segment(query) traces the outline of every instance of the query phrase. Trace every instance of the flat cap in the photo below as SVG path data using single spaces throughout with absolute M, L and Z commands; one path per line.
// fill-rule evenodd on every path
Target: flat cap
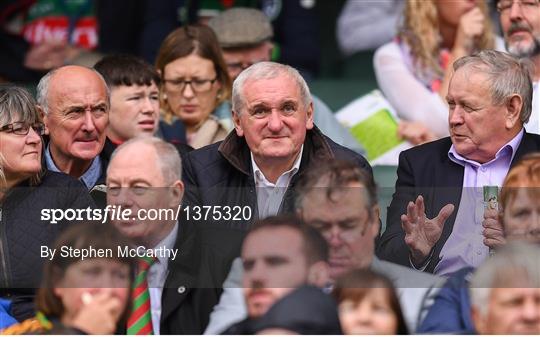
M 262 11 L 250 8 L 237 7 L 226 10 L 210 20 L 208 24 L 214 31 L 222 48 L 233 48 L 248 47 L 256 45 L 272 38 L 273 36 L 273 30 L 270 21 Z

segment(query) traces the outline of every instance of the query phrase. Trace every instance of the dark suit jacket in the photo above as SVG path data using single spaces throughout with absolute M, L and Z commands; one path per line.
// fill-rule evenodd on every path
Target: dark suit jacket
M 256 194 L 249 149 L 244 139 L 237 136 L 234 131 L 222 142 L 210 145 L 189 153 L 184 163 L 184 181 L 186 186 L 183 205 L 196 206 L 233 206 L 249 207 L 253 210 L 250 218 L 237 221 L 214 221 L 210 218 L 206 221 L 189 221 L 184 217 L 180 221 L 181 231 L 177 240 L 180 250 L 176 260 L 171 265 L 162 298 L 161 334 L 202 334 L 209 321 L 209 316 L 215 304 L 219 302 L 223 283 L 229 272 L 233 259 L 239 256 L 243 239 L 251 224 L 258 217 Z M 284 197 L 280 209 L 280 213 L 288 213 L 294 210 L 294 186 L 301 175 L 311 165 L 325 159 L 347 159 L 353 161 L 372 175 L 371 168 L 366 160 L 358 154 L 339 145 L 323 135 L 318 129 L 314 128 L 307 133 L 299 172 L 294 176 Z
M 424 196 L 426 215 L 430 219 L 437 216 L 442 207 L 449 203 L 454 205 L 455 209 L 445 223 L 441 237 L 434 247 L 433 256 L 425 271 L 432 272 L 438 263 L 441 250 L 452 231 L 461 197 L 464 175 L 464 167 L 451 161 L 448 156 L 448 152 L 452 144 L 451 139 L 447 137 L 436 141 L 412 148 L 400 154 L 397 174 L 398 176 L 392 201 L 388 208 L 387 225 L 386 230 L 378 240 L 377 245 L 377 254 L 381 259 L 404 265 L 409 267 L 409 250 L 404 240 L 405 234 L 401 226 L 400 216 L 406 213 L 406 208 L 409 201 L 413 201 L 420 195 Z M 540 135 L 525 133 L 514 157 L 511 165 L 515 164 L 524 154 L 540 151 Z

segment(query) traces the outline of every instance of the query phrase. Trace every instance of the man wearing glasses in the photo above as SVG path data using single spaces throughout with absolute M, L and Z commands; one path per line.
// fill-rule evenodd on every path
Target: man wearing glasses
M 504 36 L 506 47 L 509 53 L 520 58 L 528 58 L 534 63 L 535 67 L 533 76 L 533 104 L 532 113 L 529 122 L 525 125 L 526 131 L 534 133 L 540 133 L 540 95 L 538 82 L 540 79 L 540 0 L 499 0 L 497 4 L 497 9 L 500 14 L 500 21 Z
M 370 175 L 352 162 L 340 160 L 320 162 L 305 173 L 297 186 L 296 211 L 307 224 L 318 231 L 327 242 L 329 250 L 328 262 L 330 279 L 334 281 L 351 270 L 369 268 L 388 277 L 397 289 L 399 297 L 409 329 L 414 332 L 423 311 L 427 309 L 428 305 L 422 306 L 422 300 L 433 297 L 436 291 L 434 287 L 442 285 L 442 278 L 416 271 L 393 263 L 379 260 L 375 255 L 375 239 L 379 234 L 380 225 L 375 183 Z M 211 315 L 210 323 L 205 333 L 216 334 L 226 326 L 226 322 L 232 322 L 236 319 L 241 320 L 246 313 L 241 297 L 242 290 L 238 280 L 242 272 L 241 264 L 235 261 L 225 284 L 225 289 L 219 304 Z

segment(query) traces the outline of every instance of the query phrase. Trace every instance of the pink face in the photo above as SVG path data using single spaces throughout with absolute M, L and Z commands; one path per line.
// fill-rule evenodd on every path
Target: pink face
M 164 87 L 164 92 L 167 98 L 167 103 L 174 114 L 180 118 L 188 128 L 196 127 L 205 121 L 210 115 L 216 107 L 217 97 L 221 84 L 216 80 L 217 75 L 212 61 L 195 54 L 191 54 L 187 56 L 179 58 L 170 63 L 165 66 L 163 76 L 165 82 Z M 204 90 L 195 91 L 192 85 L 187 85 L 181 90 L 173 82 L 177 80 L 196 81 L 206 81 L 215 80 L 215 81 L 204 86 Z
M 511 53 L 519 57 L 530 57 L 540 53 L 540 6 L 529 1 L 524 1 L 519 4 L 519 1 L 513 1 L 512 6 L 500 13 L 500 21 L 507 49 Z M 532 5 L 526 4 L 531 3 Z
M 276 227 L 257 230 L 249 234 L 243 243 L 242 252 L 242 259 L 244 268 L 243 281 L 244 294 L 249 317 L 259 317 L 265 314 L 274 303 L 295 288 L 307 282 L 308 274 L 308 268 L 301 236 L 296 230 L 285 227 Z
M 75 159 L 89 161 L 96 157 L 101 151 L 104 145 L 108 120 L 109 104 L 107 100 L 106 84 L 91 70 L 76 66 L 68 66 L 61 69 L 50 79 L 48 101 L 48 113 L 43 117 L 50 139 L 50 146 L 55 162 L 63 162 Z
M 501 137 L 502 134 L 508 134 L 508 130 L 516 127 L 517 119 L 509 119 L 506 105 L 498 106 L 492 105 L 491 96 L 485 75 L 462 68 L 456 71 L 450 82 L 447 98 L 449 109 L 449 115 L 450 135 L 454 146 L 459 154 L 468 159 L 483 163 L 494 158 L 498 150 L 512 138 Z
M 266 162 L 274 160 L 292 161 L 297 157 L 304 142 L 307 130 L 313 129 L 313 110 L 312 105 L 304 106 L 297 84 L 288 75 L 282 74 L 274 78 L 248 81 L 244 85 L 243 90 L 244 106 L 243 111 L 235 112 L 234 119 L 237 135 L 245 138 L 247 143 L 257 162 Z
M 327 241 L 329 248 L 330 277 L 334 280 L 345 273 L 355 269 L 368 267 L 373 260 L 374 248 L 374 240 L 378 233 L 378 213 L 369 218 L 368 202 L 366 198 L 365 189 L 362 185 L 354 183 L 343 189 L 337 197 L 338 203 L 329 200 L 324 190 L 316 188 L 304 197 L 301 207 L 301 214 L 304 221 L 319 231 Z
M 531 335 L 536 335 L 540 334 L 540 289 L 531 287 L 527 288 L 494 288 L 490 292 L 488 307 L 484 315 L 479 309 L 473 316 L 476 328 L 480 334 L 497 334 L 510 335 L 514 334 Z
M 41 136 L 36 133 L 31 127 L 27 135 L 18 135 L 12 132 L 0 131 L 0 153 L 3 158 L 3 169 L 7 182 L 15 184 L 32 176 L 41 170 L 41 149 L 42 145 Z
M 128 86 L 124 85 L 113 87 L 111 91 L 111 108 L 107 133 L 109 137 L 114 141 L 123 142 L 135 137 L 142 135 L 151 136 L 157 131 L 159 120 L 159 93 L 157 85 L 152 82 L 150 86 L 142 85 L 134 85 Z
M 122 305 L 112 313 L 117 322 L 125 309 L 129 299 L 130 289 L 130 269 L 128 265 L 115 260 L 100 258 L 94 259 L 86 259 L 75 263 L 69 266 L 59 283 L 58 287 L 54 289 L 55 295 L 60 298 L 65 310 L 64 315 L 68 318 L 72 318 L 76 316 L 85 304 L 93 300 L 91 299 L 101 293 L 104 296 L 118 299 Z
M 182 199 L 183 191 L 183 185 L 181 181 L 167 181 L 160 166 L 158 156 L 153 146 L 145 144 L 133 144 L 124 148 L 110 161 L 107 173 L 107 204 L 111 206 L 120 207 L 124 210 L 130 210 L 132 215 L 125 219 L 115 218 L 111 220 L 112 224 L 124 235 L 140 245 L 152 247 L 166 237 L 174 225 L 175 220 L 165 216 L 159 217 L 152 216 L 152 211 L 176 210 Z

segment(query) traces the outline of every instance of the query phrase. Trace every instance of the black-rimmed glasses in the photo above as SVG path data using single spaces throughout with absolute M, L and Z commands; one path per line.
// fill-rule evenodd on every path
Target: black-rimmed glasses
M 182 78 L 172 79 L 163 79 L 163 81 L 170 84 L 173 90 L 181 92 L 184 90 L 187 84 L 191 85 L 192 90 L 199 93 L 209 91 L 212 87 L 213 84 L 217 81 L 217 77 L 213 79 L 196 79 L 186 80 Z

